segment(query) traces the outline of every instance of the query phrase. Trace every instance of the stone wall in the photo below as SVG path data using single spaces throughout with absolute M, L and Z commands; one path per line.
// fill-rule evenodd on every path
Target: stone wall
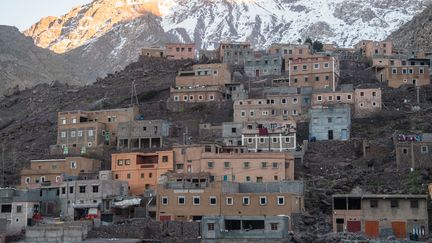
M 78 242 L 82 241 L 87 238 L 88 232 L 92 229 L 93 225 L 91 221 L 79 221 L 75 222 L 67 223 L 55 225 L 40 225 L 26 228 L 25 243 L 45 243 L 49 242 L 56 243 L 67 243 Z

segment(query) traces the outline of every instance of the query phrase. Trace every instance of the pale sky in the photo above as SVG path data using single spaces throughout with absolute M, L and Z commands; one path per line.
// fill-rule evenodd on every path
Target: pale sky
M 43 17 L 48 16 L 60 16 L 66 13 L 74 7 L 84 4 L 92 2 L 92 0 L 0 0 L 0 25 L 9 25 L 18 27 L 21 30 L 25 30 L 38 21 Z

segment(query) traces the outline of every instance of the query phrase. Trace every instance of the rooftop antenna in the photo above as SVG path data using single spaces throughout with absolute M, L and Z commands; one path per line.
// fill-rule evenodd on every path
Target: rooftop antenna
M 139 103 L 137 95 L 136 86 L 135 80 L 132 80 L 131 87 L 131 107 L 133 107 L 135 105 L 139 106 Z M 134 104 L 134 100 L 135 98 L 135 102 Z

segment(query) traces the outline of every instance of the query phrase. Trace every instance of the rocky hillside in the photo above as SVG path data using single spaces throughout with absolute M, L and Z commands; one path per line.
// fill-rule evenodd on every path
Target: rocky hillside
M 80 72 L 73 65 L 60 55 L 54 53 L 46 49 L 35 46 L 31 38 L 24 36 L 17 28 L 8 26 L 0 26 L 0 97 L 4 94 L 10 93 L 17 88 L 22 89 L 30 87 L 40 83 L 49 83 L 55 80 L 58 80 L 72 84 L 81 84 L 85 82 L 81 75 L 76 75 Z
M 132 20 L 144 13 L 153 13 L 171 41 L 195 42 L 202 47 L 211 47 L 220 40 L 250 41 L 258 47 L 263 47 L 275 42 L 296 42 L 299 38 L 303 39 L 308 36 L 317 38 L 327 42 L 334 42 L 344 46 L 349 46 L 361 39 L 384 39 L 392 32 L 424 9 L 431 0 L 368 0 L 364 1 L 354 0 L 246 0 L 187 0 L 96 0 L 91 3 L 74 9 L 62 17 L 48 17 L 33 25 L 25 34 L 32 37 L 38 46 L 49 48 L 54 51 L 62 53 L 86 44 L 103 35 L 117 25 L 121 28 L 128 28 L 128 24 L 138 27 Z M 126 42 L 131 42 L 134 38 L 126 38 Z
M 422 13 L 416 16 L 411 20 L 389 36 L 389 39 L 392 39 L 398 48 L 405 48 L 413 50 L 419 50 L 431 52 L 432 48 L 432 5 L 431 5 L 422 12 Z

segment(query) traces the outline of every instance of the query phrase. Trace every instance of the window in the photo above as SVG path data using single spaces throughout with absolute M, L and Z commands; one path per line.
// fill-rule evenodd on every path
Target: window
M 272 143 L 278 143 L 278 138 L 274 137 L 273 139 L 272 137 Z
M 349 100 L 353 99 L 352 98 L 352 97 L 349 93 L 347 96 L 348 101 Z
M 270 223 L 271 227 L 272 232 L 273 231 L 277 231 L 278 229 L 278 223 Z
M 77 123 L 77 119 L 76 118 L 72 118 L 72 123 L 75 124 Z
M 41 176 L 40 179 L 41 182 L 45 182 L 45 176 Z
M 144 173 L 141 173 L 140 176 L 142 180 L 144 177 Z
M 129 159 L 125 159 L 127 160 L 124 160 L 125 165 L 130 165 L 131 164 L 131 160 Z
M 366 94 L 364 92 L 360 92 L 360 96 L 362 97 Z
M 307 70 L 308 66 L 307 68 L 307 65 L 303 65 L 302 68 L 304 71 Z
M 421 153 L 423 154 L 427 154 L 428 152 L 428 146 L 421 146 Z
M 397 69 L 395 68 L 392 69 L 392 74 L 397 74 Z
M 334 100 L 333 99 L 333 96 L 329 96 L 328 99 L 330 101 Z
M 162 195 L 161 200 L 162 205 L 168 205 L 168 197 L 167 196 L 163 196 Z
M 314 69 L 319 69 L 320 67 L 321 66 L 317 63 L 315 64 L 314 65 Z
M 22 205 L 17 205 L 16 208 L 16 213 L 22 213 Z
M 241 111 L 241 117 L 245 117 L 246 115 L 246 111 Z
M 179 101 L 179 96 L 174 96 L 174 101 Z
M 70 194 L 74 193 L 74 187 L 72 186 L 69 187 L 69 192 Z
M 178 205 L 184 205 L 185 203 L 185 197 L 183 196 L 178 196 Z
M 243 196 L 242 204 L 245 205 L 250 205 L 250 197 L 249 196 L 245 196 L 244 198 Z
M 227 197 L 226 200 L 226 205 L 233 205 L 233 198 L 231 197 Z
M 370 202 L 370 208 L 378 208 L 378 200 L 376 199 L 371 199 Z
M 267 162 L 261 162 L 261 167 L 263 168 L 267 168 Z
M 251 177 L 250 176 L 246 176 L 246 180 L 245 178 L 246 182 L 250 182 L 251 181 Z
M 12 205 L 10 204 L 4 204 L 2 205 L 1 206 L 1 213 L 10 213 L 12 210 Z
M 131 179 L 131 174 L 129 173 L 127 173 L 127 179 Z
M 290 142 L 290 137 L 286 137 L 285 139 L 285 143 L 290 143 L 291 141 Z
M 286 104 L 287 102 L 288 101 L 284 98 L 282 98 L 281 102 L 282 104 Z
M 60 176 L 56 176 L 55 180 L 56 182 L 60 182 L 61 181 L 61 177 Z
M 31 182 L 31 178 L 30 177 L 26 177 L 26 181 L 25 179 L 27 185 L 28 184 Z
M 188 96 L 186 95 L 184 95 L 183 98 L 184 101 L 187 101 L 188 100 Z
M 332 123 L 332 118 L 330 117 L 328 117 L 328 123 Z
M 92 188 L 92 192 L 94 193 L 98 193 L 99 191 L 99 186 L 97 185 L 93 185 Z
M 200 196 L 193 196 L 193 205 L 200 205 Z
M 277 165 L 280 165 L 276 162 L 273 162 L 272 164 L 272 168 L 275 169 L 276 169 L 280 166 Z
M 212 205 L 216 205 L 217 204 L 217 200 L 215 196 L 211 196 L 209 199 L 209 204 Z
M 79 186 L 79 192 L 81 193 L 85 193 L 86 191 L 86 186 Z
M 296 65 L 293 66 L 293 71 L 297 71 L 298 70 L 298 66 Z
M 266 205 L 267 203 L 267 197 L 265 196 L 261 196 L 259 197 L 260 203 L 260 205 Z
M 213 162 L 207 162 L 207 165 L 209 169 L 210 169 L 214 168 L 214 166 Z
M 62 194 L 66 194 L 66 187 L 63 187 L 61 188 Z
M 392 199 L 391 201 L 390 199 L 390 204 L 391 208 L 398 208 L 399 206 L 399 201 L 396 199 Z
M 373 91 L 375 92 L 372 92 L 372 96 L 375 97 L 377 96 L 377 92 Z
M 250 168 L 250 162 L 244 162 L 243 165 L 244 168 L 246 169 Z
M 230 168 L 230 162 L 224 162 L 224 168 Z
M 210 95 L 209 98 L 209 100 L 214 100 L 214 96 L 212 95 Z
M 419 68 L 419 72 L 420 74 L 424 74 L 424 69 L 423 68 Z
M 152 173 L 149 173 L 149 178 L 152 178 Z
M 285 197 L 283 196 L 277 196 L 277 205 L 285 205 Z
M 329 68 L 329 63 L 324 63 L 324 68 Z
M 316 76 L 315 79 L 315 81 L 320 81 L 320 77 L 318 76 Z
M 298 99 L 297 98 L 293 98 L 292 101 L 293 104 L 297 104 L 298 103 Z
M 208 223 L 207 225 L 208 231 L 214 231 L 214 227 L 215 229 L 214 224 L 215 223 Z
M 337 97 L 336 95 L 336 100 L 339 101 L 341 100 L 341 96 L 339 94 Z
M 410 200 L 410 204 L 411 208 L 417 208 L 415 209 L 419 208 L 419 201 L 415 199 L 411 199 L 413 200 Z
M 67 122 L 65 118 L 61 118 L 60 121 L 61 119 L 61 124 L 65 125 Z
M 122 166 L 124 164 L 124 160 L 117 160 L 117 164 L 118 166 Z
M 88 130 L 88 135 L 89 137 L 93 137 L 94 133 L 94 131 L 92 130 Z
M 255 113 L 254 112 L 252 109 L 250 112 L 250 116 L 253 117 Z
M 317 101 L 322 101 L 322 96 L 320 95 L 317 96 Z
M 66 132 L 61 132 L 61 138 L 65 138 L 66 136 Z
M 249 144 L 252 144 L 253 143 L 253 139 L 252 138 L 248 138 L 248 140 L 247 140 Z
M 72 169 L 76 169 L 77 167 L 77 162 L 76 161 L 72 161 L 70 162 L 70 166 Z
M 82 137 L 83 135 L 83 131 L 81 130 L 80 129 L 77 133 L 78 137 Z
M 232 127 L 231 130 L 232 133 L 236 133 L 237 132 L 235 127 Z
M 168 156 L 162 156 L 162 162 L 168 162 Z
M 375 107 L 377 106 L 377 103 L 376 102 L 372 102 L 372 106 Z

